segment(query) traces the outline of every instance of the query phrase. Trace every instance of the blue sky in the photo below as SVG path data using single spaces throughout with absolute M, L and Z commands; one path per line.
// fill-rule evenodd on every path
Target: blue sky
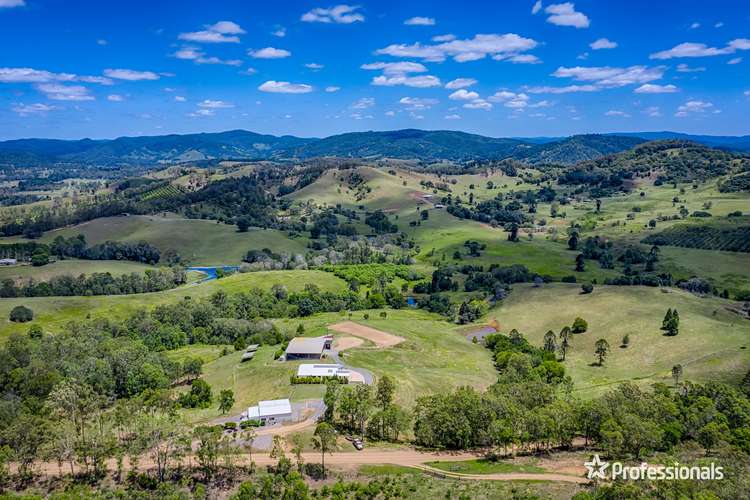
M 748 134 L 750 101 L 750 1 L 581 0 L 569 3 L 528 0 L 474 2 L 384 1 L 341 4 L 313 1 L 261 2 L 239 1 L 128 1 L 0 0 L 0 137 L 108 138 L 117 136 L 218 131 L 241 128 L 264 133 L 319 137 L 343 132 L 405 128 L 454 129 L 494 136 L 553 136 L 592 132 L 669 130 L 711 134 Z

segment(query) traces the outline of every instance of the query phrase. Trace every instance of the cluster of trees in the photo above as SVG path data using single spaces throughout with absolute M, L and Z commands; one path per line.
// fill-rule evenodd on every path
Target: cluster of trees
M 670 336 L 674 336 L 678 335 L 679 331 L 679 314 L 676 308 L 673 309 L 669 308 L 663 320 L 661 329 L 665 332 L 665 335 Z
M 390 221 L 385 213 L 381 210 L 378 210 L 366 216 L 364 222 L 374 230 L 376 234 L 394 233 L 398 232 L 398 226 Z
M 170 289 L 185 283 L 186 277 L 184 269 L 175 267 L 173 268 L 147 269 L 143 274 L 133 273 L 114 276 L 110 273 L 94 273 L 90 275 L 82 274 L 76 277 L 69 275 L 55 276 L 46 281 L 37 281 L 30 279 L 20 284 L 11 279 L 3 280 L 0 286 L 0 298 L 24 297 L 117 295 L 154 292 Z
M 522 224 L 528 220 L 527 216 L 523 213 L 521 204 L 516 199 L 506 203 L 502 195 L 499 195 L 495 198 L 478 203 L 474 206 L 467 206 L 462 204 L 460 199 L 457 198 L 453 203 L 449 204 L 446 209 L 451 215 L 461 219 L 469 219 L 487 223 L 491 223 L 499 225 Z
M 677 225 L 646 237 L 643 242 L 648 244 L 662 246 L 671 246 L 740 252 L 750 252 L 750 225 L 742 224 L 742 218 L 737 218 L 737 224 L 721 224 Z
M 153 265 L 158 263 L 161 255 L 159 249 L 152 245 L 143 241 L 136 243 L 130 243 L 114 241 L 109 241 L 89 247 L 83 234 L 67 238 L 60 235 L 55 238 L 49 248 L 50 254 L 62 259 L 69 257 L 92 260 L 128 260 Z

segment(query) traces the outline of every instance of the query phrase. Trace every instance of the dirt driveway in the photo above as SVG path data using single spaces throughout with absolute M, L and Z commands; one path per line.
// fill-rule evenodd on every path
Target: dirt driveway
M 392 347 L 406 340 L 402 337 L 398 336 L 382 331 L 350 321 L 344 321 L 333 325 L 329 325 L 328 328 L 334 331 L 351 335 L 365 339 L 370 341 L 380 348 Z

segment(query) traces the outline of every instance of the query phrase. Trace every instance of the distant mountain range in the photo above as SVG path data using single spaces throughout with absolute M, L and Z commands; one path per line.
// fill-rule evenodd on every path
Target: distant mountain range
M 301 159 L 330 156 L 343 157 L 417 159 L 427 161 L 513 158 L 531 163 L 552 163 L 571 164 L 626 150 L 648 140 L 665 139 L 691 140 L 712 147 L 750 152 L 750 137 L 693 135 L 670 132 L 654 132 L 580 135 L 563 138 L 495 138 L 455 131 L 432 131 L 405 129 L 395 131 L 346 133 L 320 139 L 265 135 L 242 130 L 213 133 L 133 137 L 122 137 L 111 140 L 73 140 L 23 139 L 0 142 L 0 166 L 40 166 L 64 163 L 71 164 L 109 166 L 184 162 L 215 159 Z

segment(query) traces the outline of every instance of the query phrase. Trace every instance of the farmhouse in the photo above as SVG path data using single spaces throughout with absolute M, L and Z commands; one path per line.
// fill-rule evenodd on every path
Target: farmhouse
M 343 377 L 348 379 L 351 375 L 350 370 L 341 365 L 335 364 L 303 364 L 298 367 L 297 377 L 304 377 L 310 376 L 321 377 L 335 377 L 333 376 Z
M 257 406 L 248 407 L 247 413 L 242 415 L 242 420 L 258 420 L 265 424 L 270 424 L 286 420 L 291 419 L 292 415 L 292 409 L 289 399 L 281 399 L 277 400 L 273 400 L 259 401 Z
M 322 337 L 310 338 L 296 337 L 291 340 L 285 352 L 285 360 L 314 359 L 320 359 L 325 349 L 330 349 L 332 344 L 332 336 L 324 336 Z

